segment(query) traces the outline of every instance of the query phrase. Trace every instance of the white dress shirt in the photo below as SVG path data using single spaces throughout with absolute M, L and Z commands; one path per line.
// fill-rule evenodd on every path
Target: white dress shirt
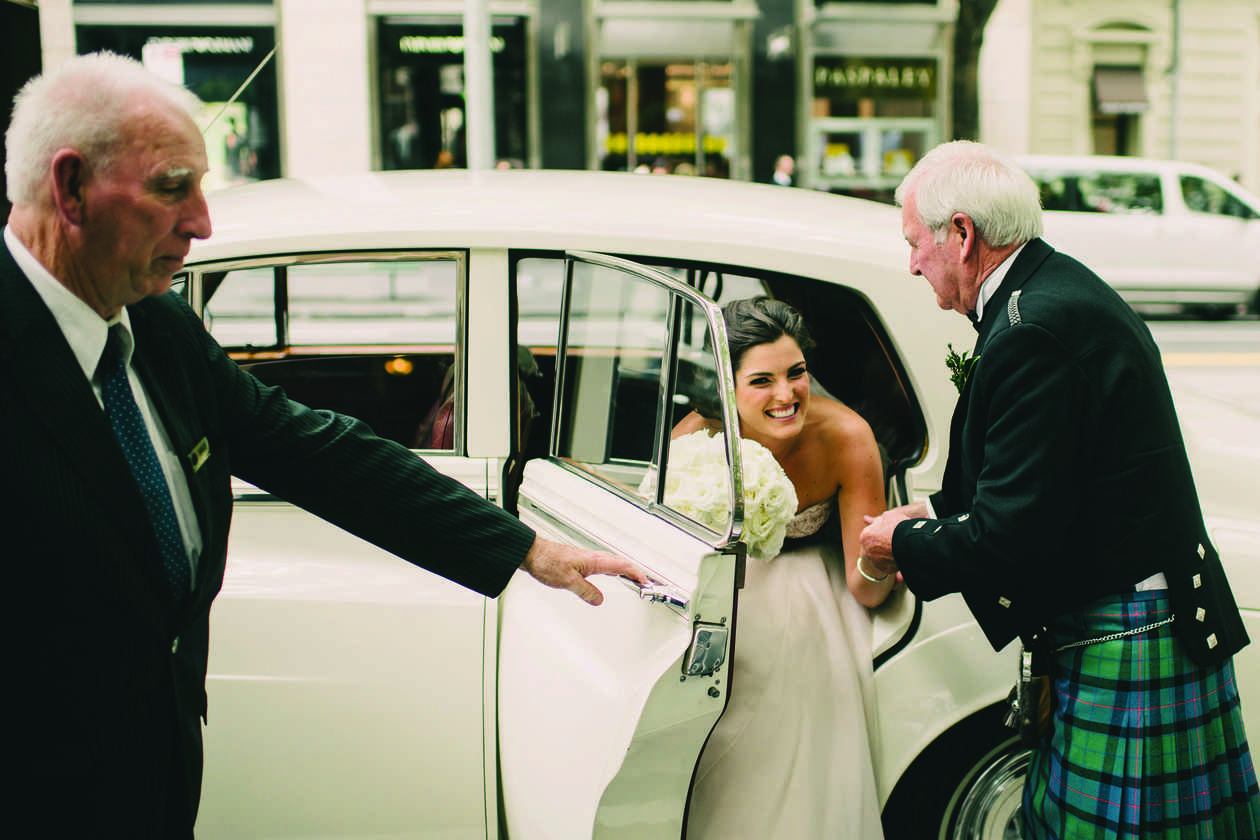
M 977 324 L 982 317 L 984 305 L 991 299 L 1008 273 L 1015 260 L 1027 243 L 1023 243 L 1009 255 L 989 276 L 984 279 L 980 288 L 975 311 Z

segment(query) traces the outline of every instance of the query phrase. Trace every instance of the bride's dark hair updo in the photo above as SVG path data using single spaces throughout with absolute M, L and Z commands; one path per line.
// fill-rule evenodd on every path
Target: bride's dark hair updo
M 731 301 L 723 307 L 723 314 L 727 329 L 727 336 L 733 370 L 738 370 L 744 354 L 753 347 L 774 342 L 786 334 L 793 339 L 807 358 L 814 344 L 799 312 L 787 303 L 763 296 Z

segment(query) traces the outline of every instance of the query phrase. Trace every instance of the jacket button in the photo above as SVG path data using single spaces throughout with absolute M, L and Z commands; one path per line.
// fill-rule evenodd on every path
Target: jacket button
M 1214 649 L 1218 644 L 1217 636 L 1214 632 L 1206 637 L 1206 642 L 1209 649 Z
M 1196 620 L 1201 623 L 1205 621 L 1206 613 L 1205 608 L 1199 607 L 1196 611 Z
M 173 640 L 171 648 L 171 653 L 175 654 L 177 653 L 180 641 L 180 637 L 176 636 Z
M 1198 554 L 1201 559 L 1205 559 L 1206 551 L 1203 545 L 1199 543 L 1197 550 Z
M 1193 587 L 1196 589 L 1200 588 L 1202 584 L 1201 575 L 1196 573 L 1192 578 Z
M 999 605 L 1005 608 L 1009 608 L 1012 603 L 1010 599 L 1004 596 L 1000 596 L 998 600 Z

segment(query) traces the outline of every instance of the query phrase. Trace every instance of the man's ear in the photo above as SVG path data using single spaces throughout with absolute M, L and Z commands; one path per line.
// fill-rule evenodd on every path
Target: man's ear
M 61 149 L 54 155 L 51 166 L 53 179 L 52 190 L 53 203 L 62 217 L 77 226 L 83 223 L 86 194 L 87 169 L 85 160 L 80 153 L 72 149 Z
M 959 233 L 960 241 L 960 259 L 965 262 L 970 256 L 976 252 L 977 240 L 974 225 L 970 217 L 962 213 L 955 213 L 951 219 L 951 224 L 955 232 Z

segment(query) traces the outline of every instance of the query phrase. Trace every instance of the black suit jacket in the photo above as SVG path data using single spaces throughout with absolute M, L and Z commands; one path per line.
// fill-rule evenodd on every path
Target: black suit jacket
M 1131 590 L 1133 584 L 1160 571 L 1167 575 L 1179 636 L 1200 664 L 1220 662 L 1249 641 L 1217 555 L 1208 539 L 1160 354 L 1146 325 L 1112 289 L 1084 266 L 1038 239 L 1028 242 L 984 310 L 974 354 L 979 357 L 956 406 L 942 490 L 931 499 L 938 519 L 903 522 L 894 531 L 893 553 L 911 590 L 927 600 L 960 590 L 994 649 L 1042 627 L 1048 620 L 1105 595 Z
M 175 295 L 151 298 L 129 308 L 137 348 L 134 363 L 183 462 L 204 543 L 191 600 L 179 614 L 172 614 L 158 547 L 130 469 L 88 382 L 51 314 L 5 248 L 0 248 L 0 375 L 3 379 L 0 521 L 5 548 L 4 664 L 8 683 L 6 758 L 21 778 L 0 818 L 0 828 L 32 820 L 40 836 L 156 838 L 166 812 L 176 811 L 177 837 L 191 831 L 200 787 L 209 611 L 223 578 L 232 505 L 230 475 L 237 475 L 415 563 L 488 596 L 497 595 L 523 559 L 535 535 L 520 522 L 434 470 L 407 449 L 376 437 L 358 421 L 298 405 L 239 369 L 212 340 L 194 313 Z M 188 454 L 204 439 L 210 455 L 196 470 Z

